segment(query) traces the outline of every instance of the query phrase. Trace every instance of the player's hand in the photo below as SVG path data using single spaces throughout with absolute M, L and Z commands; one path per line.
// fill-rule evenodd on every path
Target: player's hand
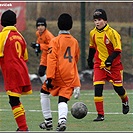
M 80 96 L 80 87 L 74 87 L 74 89 L 73 94 L 75 99 L 78 99 Z
M 36 44 L 35 47 L 35 53 L 37 54 L 41 52 L 40 48 L 40 44 Z
M 110 55 L 106 60 L 105 62 L 105 66 L 108 67 L 112 65 L 113 60 Z
M 31 47 L 35 49 L 36 45 L 36 42 L 31 42 Z
M 44 82 L 45 82 L 47 78 L 46 74 L 43 76 L 39 76 L 41 83 L 44 84 Z
M 35 49 L 35 53 L 36 53 L 38 57 L 38 53 L 42 52 L 41 51 L 40 48 L 40 44 L 36 43 L 37 42 L 32 42 L 31 45 L 31 47 Z
M 88 59 L 87 58 L 88 67 L 89 69 L 93 69 L 94 65 L 94 62 L 92 60 Z
M 41 75 L 41 77 L 45 75 L 45 72 L 47 67 L 42 65 L 40 65 L 39 68 L 38 73 L 40 77 Z
M 54 86 L 51 84 L 52 80 L 53 79 L 48 78 L 45 82 L 46 82 L 46 86 L 49 91 L 50 87 L 52 89 Z

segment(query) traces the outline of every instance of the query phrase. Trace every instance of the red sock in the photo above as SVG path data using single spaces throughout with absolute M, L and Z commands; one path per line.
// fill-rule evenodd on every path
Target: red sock
M 123 98 L 122 101 L 124 103 L 128 101 L 128 96 L 127 96 Z
M 104 115 L 103 102 L 104 101 L 100 102 L 95 102 L 96 109 L 98 113 L 99 114 Z
M 12 109 L 14 116 L 15 119 L 19 129 L 19 131 L 27 131 L 28 129 L 28 125 L 27 127 L 26 120 L 25 111 L 22 104 L 21 103 L 17 106 L 12 107 Z

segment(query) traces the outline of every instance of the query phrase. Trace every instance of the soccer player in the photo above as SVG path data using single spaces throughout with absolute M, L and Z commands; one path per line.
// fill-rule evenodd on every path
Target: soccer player
M 47 61 L 47 53 L 49 44 L 52 38 L 54 38 L 54 35 L 47 29 L 47 25 L 46 20 L 44 17 L 39 17 L 38 19 L 37 17 L 36 24 L 36 29 L 37 27 L 36 35 L 37 39 L 35 43 L 34 41 L 32 44 L 32 46 L 35 50 L 35 51 L 37 54 L 42 51 L 40 62 L 38 73 L 39 76 L 42 83 L 43 84 L 46 79 L 46 75 Z M 42 110 L 45 110 L 45 102 L 44 104 L 43 99 L 44 93 L 42 88 L 40 91 L 40 95 L 41 101 L 40 99 L 42 111 L 43 117 L 44 115 L 44 111 Z M 39 126 L 42 130 L 43 128 L 43 123 L 44 123 L 43 121 L 40 125 L 39 123 Z
M 39 17 L 36 21 L 36 29 L 37 27 L 36 35 L 37 39 L 35 43 L 34 41 L 32 44 L 33 49 L 34 48 L 36 53 L 38 54 L 41 50 L 42 52 L 40 61 L 40 65 L 39 68 L 38 73 L 41 79 L 46 79 L 42 77 L 45 76 L 46 69 L 47 67 L 47 52 L 49 44 L 49 43 L 54 36 L 47 28 L 47 26 L 46 19 L 43 17 Z M 44 80 L 41 81 L 44 82 Z
M 77 63 L 79 59 L 80 51 L 79 47 L 78 42 L 70 33 L 70 29 L 72 28 L 73 23 L 72 18 L 69 14 L 65 13 L 64 13 L 59 16 L 57 26 L 58 24 L 59 31 L 60 29 L 58 36 L 52 39 L 49 45 L 49 47 L 47 59 L 47 72 L 46 70 L 47 79 L 45 83 L 43 85 L 43 100 L 45 104 L 44 113 L 45 120 L 44 123 L 44 129 L 49 130 L 53 129 L 52 118 L 51 110 L 50 105 L 50 94 L 53 96 L 58 96 L 58 120 L 57 131 L 65 131 L 66 129 L 67 115 L 68 111 L 68 107 L 67 103 L 70 99 L 73 93 L 74 87 L 81 86 L 80 83 L 79 75 L 78 74 Z
M 0 62 L 1 68 L 3 75 L 5 88 L 6 92 L 9 97 L 9 104 L 11 105 L 12 111 L 18 127 L 17 131 L 28 131 L 28 126 L 26 121 L 26 117 L 24 108 L 20 100 L 20 96 L 22 95 L 31 94 L 32 92 L 31 84 L 28 73 L 28 69 L 26 63 L 28 59 L 27 46 L 25 45 L 27 45 L 24 38 L 23 37 L 18 31 L 16 27 L 16 23 L 17 19 L 16 18 L 16 14 L 11 10 L 7 10 L 2 14 L 1 19 L 1 24 L 3 27 L 2 31 L 0 34 Z
M 94 68 L 94 75 L 93 82 L 95 90 L 94 100 L 97 113 L 98 113 L 98 115 L 96 119 L 93 120 L 96 121 L 103 121 L 104 119 L 104 111 L 103 100 L 104 102 L 103 95 L 103 88 L 106 80 L 111 82 L 115 91 L 121 99 L 122 103 L 122 110 L 123 114 L 127 114 L 129 112 L 129 108 L 128 97 L 127 93 L 124 87 L 123 86 L 123 81 L 122 76 L 123 78 L 122 71 L 123 73 L 123 68 L 121 60 L 121 55 L 122 49 L 121 42 L 121 38 L 119 34 L 115 29 L 111 28 L 107 22 L 107 17 L 106 12 L 102 9 L 96 9 L 93 15 L 93 16 L 95 27 L 94 29 L 90 31 L 90 38 L 89 51 L 88 60 L 87 58 L 89 68 L 92 69 Z M 93 57 L 94 59 L 94 65 L 93 62 Z

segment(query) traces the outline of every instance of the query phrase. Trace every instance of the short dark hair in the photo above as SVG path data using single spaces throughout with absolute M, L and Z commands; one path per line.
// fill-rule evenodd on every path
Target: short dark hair
M 72 27 L 73 23 L 72 18 L 69 14 L 65 13 L 64 13 L 60 15 L 58 19 L 58 23 L 56 24 L 58 24 L 58 28 L 61 30 L 70 30 Z
M 8 26 L 14 26 L 14 23 L 15 25 L 17 20 L 16 19 L 16 14 L 11 10 L 7 10 L 2 14 L 1 19 L 1 25 L 5 27 Z
M 107 21 L 107 17 L 106 12 L 102 9 L 96 9 L 93 15 L 93 19 L 96 19 L 101 18 L 106 21 Z

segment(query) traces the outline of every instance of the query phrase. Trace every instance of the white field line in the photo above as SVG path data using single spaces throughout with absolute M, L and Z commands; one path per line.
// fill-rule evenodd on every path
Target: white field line
M 118 114 L 122 114 L 123 113 L 117 112 L 110 112 L 106 113 L 105 111 L 105 114 L 114 114 L 114 115 Z M 42 110 L 27 110 L 25 111 L 32 112 L 42 112 Z M 8 109 L 4 109 L 0 108 L 0 112 L 7 111 L 7 112 L 12 110 Z M 37 97 L 37 95 L 40 99 L 39 94 L 38 95 L 36 94 L 30 94 L 32 95 L 28 95 L 29 98 L 29 96 L 33 97 Z M 86 93 L 82 94 L 82 93 L 79 95 L 94 95 L 94 93 Z M 0 95 L 0 97 L 8 97 L 5 93 L 4 95 Z M 98 114 L 95 112 L 88 112 L 88 114 Z M 115 93 L 107 93 L 109 95 L 114 95 L 117 93 L 113 92 Z M 52 111 L 50 112 L 56 113 L 59 111 Z M 131 92 L 132 93 L 128 93 L 128 95 L 132 95 L 133 93 Z M 129 114 L 133 114 L 132 111 L 131 113 L 127 113 Z M 70 113 L 70 111 L 67 112 Z M 105 94 L 106 95 L 106 91 Z M 23 97 L 23 96 L 22 95 L 22 97 Z M 24 95 L 24 97 L 25 97 L 25 96 Z
M 117 112 L 108 112 L 104 114 L 109 114 L 114 115 L 121 114 L 123 113 Z M 42 110 L 25 110 L 28 112 L 42 112 Z M 9 109 L 0 109 L 0 112 L 8 112 L 12 110 Z M 88 112 L 88 114 L 98 114 L 95 112 Z M 58 111 L 50 111 L 53 113 L 58 113 Z M 133 114 L 133 113 L 127 113 L 129 114 Z M 69 110 L 68 113 L 71 113 Z

